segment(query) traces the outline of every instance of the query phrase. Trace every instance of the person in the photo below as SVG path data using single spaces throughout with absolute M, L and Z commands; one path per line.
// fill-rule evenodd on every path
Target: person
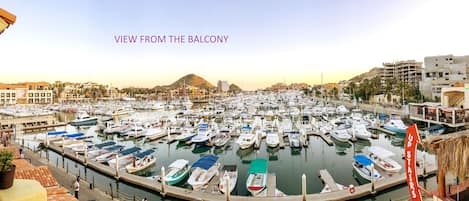
M 78 195 L 80 187 L 79 180 L 80 182 L 80 178 L 78 175 L 77 177 L 73 185 L 73 186 L 75 193 L 75 198 L 78 199 L 79 199 Z
M 20 158 L 24 159 L 22 158 L 24 158 L 24 154 L 23 149 L 20 148 L 19 150 L 20 156 Z

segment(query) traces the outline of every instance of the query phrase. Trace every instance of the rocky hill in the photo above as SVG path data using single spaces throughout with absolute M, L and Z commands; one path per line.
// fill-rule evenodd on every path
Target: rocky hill
M 169 85 L 165 86 L 157 86 L 154 88 L 168 88 L 173 89 L 185 86 L 191 86 L 203 89 L 213 89 L 216 87 L 203 78 L 197 75 L 193 74 L 189 74 L 182 77 L 173 83 Z
M 364 79 L 371 79 L 377 76 L 381 73 L 382 68 L 374 67 L 369 71 L 356 76 L 350 79 L 350 81 L 355 82 L 359 82 Z
M 240 93 L 242 90 L 240 87 L 234 84 L 232 84 L 229 86 L 229 90 L 227 90 L 231 93 Z

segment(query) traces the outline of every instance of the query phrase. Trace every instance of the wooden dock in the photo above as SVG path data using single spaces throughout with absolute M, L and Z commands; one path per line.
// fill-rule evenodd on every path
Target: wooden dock
M 146 137 L 146 140 L 149 141 L 153 141 L 166 137 L 167 135 L 166 133 L 162 133 L 160 134 L 154 135 Z
M 207 186 L 203 188 L 203 190 L 205 193 L 216 194 L 221 194 L 221 193 L 218 186 L 220 181 L 220 175 L 218 174 L 214 176 L 207 185 Z
M 337 187 L 337 186 L 335 181 L 328 171 L 329 170 L 324 169 L 320 169 L 322 170 L 319 170 L 319 176 L 326 185 L 328 185 L 332 192 L 341 190 Z
M 276 175 L 274 173 L 270 173 L 268 174 L 267 183 L 267 197 L 275 197 L 276 187 Z
M 326 135 L 320 132 L 311 132 L 313 133 L 309 133 L 312 135 L 321 137 L 325 143 L 326 142 L 329 146 L 332 146 L 334 143 L 329 136 Z
M 62 127 L 67 125 L 67 123 L 63 122 L 61 122 L 59 123 L 47 125 L 33 126 L 27 127 L 23 127 L 22 129 L 25 133 L 30 132 L 34 132 L 38 131 L 47 130 L 57 127 Z
M 396 133 L 392 131 L 390 131 L 381 127 L 370 127 L 370 129 L 376 130 L 382 132 L 386 134 L 392 135 L 396 135 Z

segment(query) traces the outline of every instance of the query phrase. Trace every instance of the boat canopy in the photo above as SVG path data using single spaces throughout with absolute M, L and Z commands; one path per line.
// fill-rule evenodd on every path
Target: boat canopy
M 207 170 L 211 167 L 212 167 L 214 163 L 218 160 L 218 157 L 214 155 L 207 155 L 202 157 L 198 160 L 192 165 L 192 168 L 196 168 L 197 167 Z
M 179 159 L 175 161 L 169 165 L 169 168 L 174 168 L 181 169 L 189 163 L 189 161 L 184 159 Z
M 101 148 L 108 146 L 114 145 L 117 143 L 113 141 L 109 141 L 102 143 L 94 145 L 96 146 L 94 147 Z
M 373 164 L 373 161 L 372 161 L 367 157 L 363 155 L 358 155 L 354 156 L 355 161 L 356 161 L 361 164 L 365 166 L 367 166 Z
M 200 123 L 199 126 L 199 128 L 208 128 L 208 123 Z
M 250 130 L 253 128 L 249 125 L 246 125 L 241 128 L 244 130 Z
M 107 150 L 112 151 L 123 148 L 123 145 L 115 145 L 115 146 L 104 148 Z
M 120 151 L 119 154 L 123 155 L 127 155 L 141 150 L 141 148 L 137 147 L 133 147 L 131 148 L 130 148 Z
M 222 168 L 222 170 L 231 171 L 232 172 L 237 170 L 237 166 L 235 165 L 224 165 Z
M 140 158 L 139 159 L 143 158 L 148 155 L 149 155 L 155 152 L 153 149 L 149 149 L 144 151 L 136 155 L 136 158 Z
M 70 138 L 74 138 L 84 136 L 84 133 L 73 133 L 75 134 L 71 134 L 65 135 L 65 137 Z
M 52 132 L 48 132 L 48 135 L 58 135 L 67 133 L 67 131 L 56 131 Z
M 388 158 L 395 155 L 394 153 L 385 149 L 381 147 L 375 146 L 371 146 L 369 149 L 369 151 L 375 155 L 376 155 L 381 158 Z
M 267 173 L 267 160 L 263 159 L 256 159 L 252 161 L 248 171 L 249 174 L 256 173 Z

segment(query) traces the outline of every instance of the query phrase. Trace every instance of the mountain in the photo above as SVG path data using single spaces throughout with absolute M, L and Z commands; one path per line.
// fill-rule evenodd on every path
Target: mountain
M 240 93 L 242 90 L 240 87 L 234 84 L 232 84 L 229 86 L 229 90 L 227 90 L 231 93 Z
M 179 79 L 175 82 L 168 86 L 170 88 L 176 88 L 181 87 L 185 85 L 188 86 L 192 86 L 203 89 L 212 89 L 216 87 L 210 83 L 203 78 L 197 75 L 193 74 L 188 74 Z
M 356 76 L 350 79 L 350 81 L 355 82 L 359 82 L 365 79 L 371 79 L 375 77 L 380 75 L 383 69 L 384 68 L 374 67 L 369 71 Z

